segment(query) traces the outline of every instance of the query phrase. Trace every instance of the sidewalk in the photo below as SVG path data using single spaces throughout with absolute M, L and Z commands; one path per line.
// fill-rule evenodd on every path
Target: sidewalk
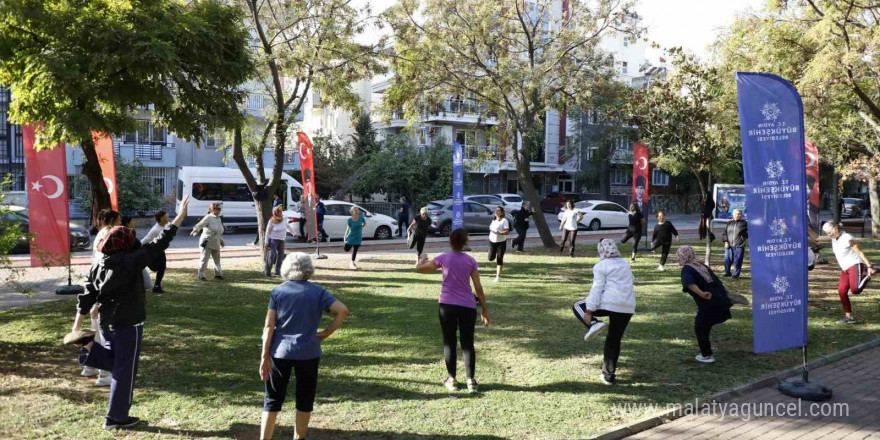
M 638 433 L 626 438 L 644 440 L 711 439 L 789 439 L 793 440 L 836 439 L 880 439 L 880 377 L 877 373 L 877 366 L 880 362 L 880 347 L 875 347 L 811 371 L 810 380 L 832 388 L 833 396 L 829 401 L 818 403 L 797 400 L 779 393 L 773 385 L 755 390 L 744 395 L 718 404 L 716 413 L 711 415 L 688 415 L 652 429 Z M 733 404 L 741 411 L 739 416 L 729 415 Z M 726 405 L 728 415 L 722 418 L 720 411 L 721 405 Z M 742 414 L 748 407 L 751 415 L 746 421 Z

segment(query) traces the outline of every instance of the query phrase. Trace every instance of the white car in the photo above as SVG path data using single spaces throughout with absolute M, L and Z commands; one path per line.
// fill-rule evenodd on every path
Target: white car
M 324 218 L 324 230 L 328 235 L 330 240 L 337 239 L 343 239 L 347 226 L 347 220 L 351 218 L 350 211 L 351 207 L 356 207 L 361 211 L 361 215 L 367 220 L 363 230 L 363 238 L 390 239 L 397 228 L 398 222 L 394 219 L 385 215 L 372 213 L 353 203 L 343 201 L 329 200 L 323 200 L 326 212 Z M 285 218 L 299 218 L 299 214 L 289 210 L 284 213 Z M 308 223 L 306 227 L 312 227 Z
M 464 196 L 465 201 L 469 201 L 478 203 L 483 205 L 489 208 L 493 211 L 499 206 L 505 209 L 507 213 L 509 210 L 505 202 L 499 197 L 495 195 L 473 195 L 471 196 Z
M 613 202 L 597 200 L 575 202 L 574 207 L 584 215 L 579 224 L 582 228 L 584 225 L 587 229 L 592 230 L 620 228 L 626 228 L 629 223 L 629 218 L 628 211 L 622 206 Z M 562 220 L 563 214 L 561 211 L 557 217 L 560 223 Z
M 505 210 L 508 212 L 513 212 L 522 209 L 522 205 L 524 200 L 520 195 L 514 194 L 502 193 L 504 194 L 495 194 L 495 196 L 503 200 L 505 204 Z

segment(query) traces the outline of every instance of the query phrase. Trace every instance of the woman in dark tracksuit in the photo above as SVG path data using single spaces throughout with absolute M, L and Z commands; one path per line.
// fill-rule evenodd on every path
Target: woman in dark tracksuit
M 700 352 L 695 359 L 702 363 L 713 363 L 714 359 L 709 336 L 713 326 L 724 322 L 731 318 L 730 310 L 733 304 L 726 289 L 719 278 L 706 266 L 698 261 L 694 250 L 689 246 L 680 246 L 677 255 L 678 263 L 682 266 L 681 275 L 681 282 L 683 291 L 691 295 L 696 303 L 698 310 L 695 320 L 694 328 Z
M 642 229 L 644 217 L 643 213 L 639 209 L 636 203 L 631 203 L 629 207 L 629 214 L 628 212 L 629 223 L 625 234 L 620 244 L 626 243 L 629 239 L 633 238 L 633 249 L 631 259 L 631 261 L 635 261 L 635 258 L 638 251 L 638 245 L 642 237 Z
M 535 212 L 531 210 L 529 201 L 525 201 L 522 205 L 521 209 L 514 213 L 514 228 L 518 235 L 512 242 L 512 246 L 519 252 L 523 252 L 524 243 L 530 223 L 529 217 L 531 217 Z
M 681 241 L 678 232 L 672 223 L 665 220 L 665 212 L 661 210 L 657 212 L 657 218 L 658 222 L 653 231 L 651 250 L 652 252 L 660 246 L 662 249 L 660 264 L 656 270 L 662 271 L 665 270 L 665 266 L 671 246 L 673 236 L 677 239 L 680 244 Z
M 429 216 L 427 207 L 422 207 L 420 210 L 420 214 L 414 218 L 408 228 L 408 234 L 410 230 L 414 234 L 410 249 L 415 247 L 417 251 L 417 262 L 419 261 L 419 257 L 423 252 L 425 241 L 429 232 L 431 220 Z
M 82 321 L 89 315 L 100 315 L 101 329 L 108 346 L 89 342 L 86 335 L 73 339 L 73 344 L 84 344 L 79 359 L 81 365 L 112 371 L 109 406 L 104 429 L 125 429 L 137 425 L 141 420 L 129 415 L 143 334 L 143 324 L 146 317 L 143 272 L 146 267 L 163 253 L 176 235 L 177 229 L 187 215 L 188 197 L 182 201 L 181 210 L 168 229 L 163 231 L 153 243 L 142 245 L 135 237 L 134 231 L 123 226 L 112 227 L 98 245 L 98 249 L 103 255 L 101 259 L 93 263 L 85 282 L 86 291 L 78 297 L 78 309 L 72 334 L 83 334 Z

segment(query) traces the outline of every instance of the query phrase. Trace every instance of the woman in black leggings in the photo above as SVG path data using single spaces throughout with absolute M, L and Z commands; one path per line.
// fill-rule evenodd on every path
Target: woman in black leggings
M 665 220 L 665 212 L 661 210 L 657 212 L 657 218 L 658 222 L 653 231 L 651 249 L 652 252 L 660 246 L 662 249 L 660 263 L 657 270 L 661 271 L 665 271 L 665 266 L 671 246 L 673 235 L 677 240 L 679 244 L 681 241 L 678 232 L 672 223 Z
M 476 316 L 476 300 L 481 304 L 481 317 L 484 325 L 489 326 L 489 317 L 488 308 L 480 280 L 477 263 L 471 256 L 462 252 L 468 241 L 468 235 L 466 229 L 457 229 L 450 234 L 450 244 L 452 251 L 439 255 L 430 261 L 423 254 L 416 268 L 419 273 L 429 273 L 439 268 L 443 270 L 443 278 L 439 306 L 439 317 L 444 347 L 444 356 L 448 377 L 443 383 L 449 392 L 454 392 L 459 388 L 456 379 L 456 333 L 460 334 L 460 342 L 467 374 L 467 388 L 469 393 L 477 393 L 478 387 L 475 376 L 476 355 L 474 345 L 474 335 Z M 471 281 L 476 292 L 477 298 L 471 289 Z
M 429 216 L 427 207 L 422 207 L 420 210 L 420 214 L 414 218 L 408 228 L 408 232 L 413 234 L 412 242 L 409 247 L 411 250 L 414 246 L 417 251 L 417 263 L 419 260 L 423 252 L 425 241 L 429 232 L 431 220 Z
M 638 207 L 636 203 L 631 203 L 629 207 L 629 211 L 628 215 L 629 219 L 629 223 L 625 234 L 620 244 L 626 243 L 629 239 L 633 238 L 633 249 L 631 259 L 631 261 L 635 261 L 635 258 L 638 251 L 638 245 L 642 237 L 642 224 L 644 219 L 644 215 Z

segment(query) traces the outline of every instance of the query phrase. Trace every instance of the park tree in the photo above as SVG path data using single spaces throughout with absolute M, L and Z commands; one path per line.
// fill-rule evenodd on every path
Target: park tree
M 248 36 L 242 25 L 240 11 L 215 1 L 187 2 L 176 0 L 5 0 L 0 5 L 0 82 L 10 88 L 15 99 L 11 104 L 10 118 L 14 123 L 39 125 L 37 149 L 51 148 L 59 143 L 79 144 L 84 154 L 82 173 L 90 183 L 95 209 L 110 208 L 110 198 L 103 181 L 92 134 L 119 135 L 136 130 L 134 112 L 138 107 L 149 108 L 155 121 L 184 138 L 202 139 L 204 127 L 233 127 L 241 120 L 235 104 L 243 97 L 238 87 L 247 77 L 252 68 L 246 44 Z
M 245 14 L 245 24 L 252 37 L 256 68 L 251 79 L 257 92 L 266 94 L 271 102 L 262 118 L 251 118 L 247 123 L 255 132 L 255 136 L 241 136 L 247 130 L 238 128 L 233 130 L 231 138 L 232 157 L 241 171 L 254 198 L 259 229 L 260 243 L 264 241 L 264 228 L 271 214 L 272 197 L 281 181 L 285 156 L 291 152 L 295 137 L 292 127 L 310 94 L 319 93 L 321 104 L 358 113 L 358 96 L 351 90 L 351 83 L 371 76 L 383 70 L 377 55 L 385 40 L 372 45 L 361 44 L 354 40 L 373 22 L 369 7 L 356 8 L 353 0 L 238 0 L 237 3 Z M 264 152 L 271 151 L 274 163 L 268 173 L 264 163 Z M 256 175 L 251 170 L 247 158 L 254 160 Z
M 116 186 L 120 210 L 123 215 L 138 216 L 148 215 L 161 207 L 161 189 L 148 184 L 143 178 L 146 168 L 140 160 L 136 158 L 131 161 L 127 161 L 117 155 L 115 159 L 116 168 Z M 83 177 L 81 184 L 74 185 L 74 192 L 77 199 L 81 200 L 82 206 L 93 206 L 92 198 L 93 194 Z
M 612 31 L 635 32 L 631 2 L 615 0 L 574 0 L 562 3 L 549 0 L 496 2 L 476 0 L 400 0 L 385 15 L 394 32 L 395 42 L 390 63 L 396 75 L 393 86 L 385 93 L 385 111 L 403 110 L 409 120 L 416 120 L 423 110 L 451 96 L 459 96 L 477 100 L 485 109 L 482 116 L 498 118 L 496 133 L 500 147 L 509 146 L 508 158 L 513 158 L 520 184 L 532 206 L 539 206 L 538 194 L 532 182 L 530 162 L 534 160 L 533 146 L 543 140 L 542 119 L 551 108 L 563 109 L 585 103 L 593 92 L 595 84 L 613 77 L 611 57 L 599 48 L 599 41 Z M 550 247 L 556 245 L 544 217 L 536 216 L 535 221 L 544 246 Z

